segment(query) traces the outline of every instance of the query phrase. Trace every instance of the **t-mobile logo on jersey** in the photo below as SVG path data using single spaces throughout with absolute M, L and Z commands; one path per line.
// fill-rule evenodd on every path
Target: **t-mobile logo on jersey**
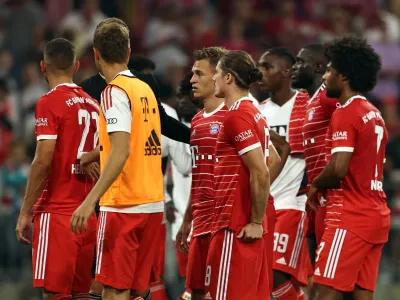
M 270 128 L 276 132 L 276 133 L 282 137 L 284 137 L 286 140 L 287 132 L 287 125 L 278 125 L 274 126 L 270 126 Z

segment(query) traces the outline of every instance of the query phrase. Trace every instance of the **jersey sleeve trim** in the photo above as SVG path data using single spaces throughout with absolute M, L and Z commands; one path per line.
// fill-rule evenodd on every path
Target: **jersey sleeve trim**
M 259 142 L 256 143 L 247 147 L 243 149 L 238 152 L 239 155 L 242 155 L 250 151 L 259 147 L 261 147 L 261 143 Z
M 335 147 L 337 148 L 333 148 L 331 151 L 331 155 L 332 154 L 339 152 L 353 152 L 354 150 L 354 148 L 352 147 Z
M 57 139 L 57 135 L 40 135 L 38 136 L 37 137 L 37 141 L 44 140 L 52 140 Z

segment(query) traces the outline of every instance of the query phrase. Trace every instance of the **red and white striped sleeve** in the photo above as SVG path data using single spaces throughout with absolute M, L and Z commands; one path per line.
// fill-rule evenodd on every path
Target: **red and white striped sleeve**
M 101 93 L 101 108 L 104 114 L 106 120 L 108 133 L 115 132 L 126 132 L 131 133 L 131 128 L 132 118 L 130 102 L 129 98 L 123 90 L 115 86 L 109 86 Z

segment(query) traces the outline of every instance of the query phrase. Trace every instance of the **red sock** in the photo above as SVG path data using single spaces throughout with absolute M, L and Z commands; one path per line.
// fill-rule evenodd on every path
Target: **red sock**
M 298 298 L 296 299 L 301 300 L 306 300 L 305 295 L 302 289 L 303 288 L 299 288 L 298 294 Z
M 56 296 L 51 299 L 54 300 L 65 300 L 69 299 L 67 300 L 71 299 L 71 295 L 61 294 L 57 294 Z
M 164 281 L 160 280 L 161 281 L 154 282 L 150 284 L 150 288 L 151 298 L 153 300 L 168 300 L 165 290 Z
M 274 288 L 272 294 L 275 300 L 297 300 L 298 298 L 298 293 L 295 288 L 290 281 L 287 282 L 281 285 L 277 288 Z

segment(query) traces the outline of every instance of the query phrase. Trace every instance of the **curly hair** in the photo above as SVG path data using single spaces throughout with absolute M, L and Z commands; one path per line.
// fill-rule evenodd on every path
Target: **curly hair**
M 191 71 L 186 74 L 185 75 L 184 79 L 180 82 L 179 86 L 178 86 L 176 95 L 178 98 L 182 98 L 187 97 L 192 100 L 193 100 L 193 95 L 192 86 L 190 82 L 191 79 L 193 75 L 193 71 L 192 73 Z
M 347 36 L 333 40 L 325 45 L 325 54 L 329 59 L 333 68 L 339 73 L 347 78 L 351 89 L 358 92 L 365 93 L 373 89 L 376 84 L 378 72 L 381 68 L 381 60 L 379 56 L 371 46 L 363 38 L 351 36 Z

